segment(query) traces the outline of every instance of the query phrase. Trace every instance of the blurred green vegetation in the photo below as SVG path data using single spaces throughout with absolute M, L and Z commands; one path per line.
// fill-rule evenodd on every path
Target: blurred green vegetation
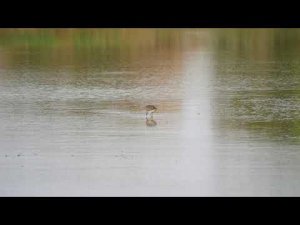
M 216 29 L 214 37 L 214 49 L 219 52 L 223 51 L 229 53 L 232 57 L 236 57 L 238 58 L 243 57 L 250 60 L 270 60 L 270 58 L 277 59 L 284 57 L 295 57 L 299 58 L 300 42 L 300 29 L 284 28 L 286 29 Z
M 156 44 L 165 47 L 177 47 L 173 44 L 179 40 L 182 33 L 180 29 L 105 29 L 0 29 L 0 47 L 60 47 L 71 46 L 77 48 L 87 47 L 108 49 L 115 48 L 131 48 L 143 46 L 148 46 L 150 47 Z
M 100 65 L 106 61 L 116 61 L 114 62 L 129 61 L 134 62 L 143 58 L 147 59 L 149 55 L 157 54 L 157 52 L 165 52 L 167 57 L 171 58 L 181 47 L 184 32 L 179 29 L 0 29 L 0 58 L 2 50 L 9 50 L 2 62 L 6 66 L 12 68 L 27 62 L 35 62 L 34 65 L 39 66 L 50 66 L 63 67 L 67 65 L 73 65 L 75 69 L 81 67 L 87 67 L 93 65 Z

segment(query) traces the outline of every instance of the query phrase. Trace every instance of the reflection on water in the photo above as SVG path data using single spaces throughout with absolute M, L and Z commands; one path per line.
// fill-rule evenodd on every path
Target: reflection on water
M 173 195 L 177 196 L 254 195 L 300 195 L 300 175 L 299 158 L 300 132 L 300 62 L 300 29 L 0 29 L 0 41 L 0 195 L 63 195 L 132 196 L 141 195 L 152 196 Z M 154 119 L 145 119 L 144 106 L 154 103 L 159 109 Z
M 148 119 L 147 117 L 146 121 L 146 125 L 149 127 L 152 127 L 157 125 L 157 122 L 153 119 Z

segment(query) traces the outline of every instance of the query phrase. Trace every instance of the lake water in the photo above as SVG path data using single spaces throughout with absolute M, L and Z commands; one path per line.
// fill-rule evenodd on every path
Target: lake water
M 0 196 L 300 196 L 300 29 L 0 29 Z M 144 106 L 154 104 L 158 109 L 151 120 L 146 120 Z

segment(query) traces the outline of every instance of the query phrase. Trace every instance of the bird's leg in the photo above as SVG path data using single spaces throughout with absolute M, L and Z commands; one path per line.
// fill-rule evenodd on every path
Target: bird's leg
M 148 119 L 148 112 L 146 112 L 146 119 Z
M 150 113 L 151 119 L 153 119 L 153 112 Z

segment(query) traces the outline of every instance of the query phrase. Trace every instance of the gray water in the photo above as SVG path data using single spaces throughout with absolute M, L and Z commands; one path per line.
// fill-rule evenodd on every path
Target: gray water
M 0 196 L 300 196 L 300 29 L 27 29 L 0 29 Z M 154 104 L 158 109 L 151 120 L 146 121 L 144 106 Z

